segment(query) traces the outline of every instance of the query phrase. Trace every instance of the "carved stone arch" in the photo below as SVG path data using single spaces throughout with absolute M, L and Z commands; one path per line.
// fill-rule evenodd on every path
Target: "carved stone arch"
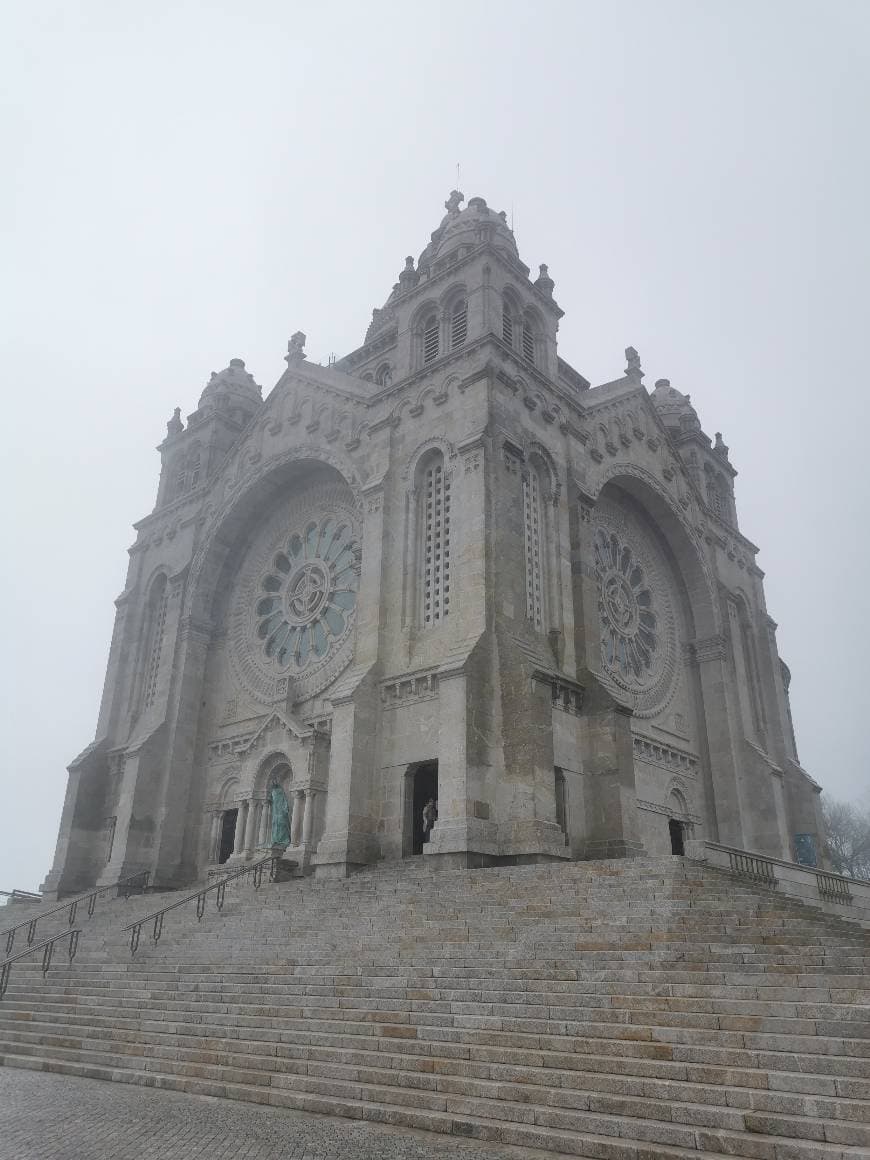
M 240 782 L 240 777 L 237 771 L 224 779 L 218 794 L 218 799 L 223 809 L 231 808 L 235 800 L 239 790 Z
M 448 311 L 456 299 L 461 298 L 467 298 L 468 292 L 468 288 L 465 282 L 461 281 L 453 282 L 439 297 L 438 302 L 438 307 L 442 314 Z
M 253 779 L 253 791 L 258 794 L 268 793 L 269 787 L 274 776 L 286 766 L 290 776 L 284 775 L 279 779 L 285 789 L 296 779 L 296 770 L 290 757 L 283 749 L 272 749 L 258 762 Z
M 429 452 L 435 449 L 440 450 L 444 456 L 445 466 L 456 459 L 456 449 L 452 443 L 440 436 L 432 436 L 417 445 L 409 457 L 402 472 L 402 477 L 405 482 L 412 481 L 416 478 L 418 465 L 423 457 Z
M 536 458 L 544 465 L 549 479 L 549 491 L 548 498 L 557 503 L 561 495 L 562 481 L 555 461 L 549 450 L 541 442 L 534 441 L 528 444 L 526 452 L 526 461 L 531 462 Z
M 441 314 L 441 308 L 439 300 L 433 297 L 429 297 L 417 306 L 412 315 L 409 328 L 413 331 L 419 330 L 427 318 L 433 313 L 440 318 Z
M 691 811 L 689 805 L 691 794 L 686 784 L 680 778 L 674 778 L 669 786 L 665 802 L 667 808 L 674 811 L 675 815 L 681 820 L 690 823 L 691 819 Z
M 699 536 L 674 498 L 651 472 L 635 464 L 622 462 L 612 465 L 605 471 L 596 495 L 598 500 L 610 485 L 623 491 L 648 514 L 658 537 L 667 548 L 673 569 L 683 588 L 689 619 L 687 630 L 695 641 L 710 638 L 721 634 L 722 619 L 716 592 L 716 584 Z
M 201 543 L 191 564 L 183 611 L 183 616 L 205 625 L 211 624 L 212 603 L 222 570 L 232 549 L 246 535 L 249 528 L 272 497 L 284 487 L 289 487 L 309 469 L 327 468 L 349 489 L 356 512 L 362 513 L 361 478 L 351 461 L 334 449 L 312 444 L 301 444 L 269 458 L 265 463 L 259 463 L 237 482 L 217 508 L 204 528 Z

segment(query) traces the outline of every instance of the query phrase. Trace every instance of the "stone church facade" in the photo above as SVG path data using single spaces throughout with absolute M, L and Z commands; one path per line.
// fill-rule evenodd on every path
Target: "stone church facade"
M 305 360 L 303 334 L 290 339 L 286 371 L 266 398 L 239 358 L 212 376 L 185 425 L 177 409 L 159 449 L 162 464 L 155 510 L 137 524 L 125 589 L 119 599 L 96 738 L 71 765 L 55 860 L 43 890 L 61 894 L 149 869 L 157 885 L 184 886 L 220 866 L 243 865 L 271 843 L 270 790 L 277 781 L 291 805 L 290 856 L 308 873 L 340 876 L 378 860 L 420 856 L 439 866 L 677 852 L 689 836 L 790 859 L 797 839 L 819 843 L 819 789 L 798 762 L 789 708 L 787 666 L 780 660 L 753 544 L 739 531 L 728 448 L 705 434 L 689 398 L 661 380 L 648 393 L 637 353 L 629 347 L 624 375 L 595 388 L 557 354 L 558 307 L 546 265 L 532 281 L 503 214 L 456 192 L 416 264 L 410 257 L 359 348 L 325 368 Z M 437 821 L 423 842 L 421 811 L 430 797 L 437 800 Z

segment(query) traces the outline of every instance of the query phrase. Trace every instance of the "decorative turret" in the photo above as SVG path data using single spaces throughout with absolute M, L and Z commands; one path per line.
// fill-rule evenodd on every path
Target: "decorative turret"
M 539 267 L 539 277 L 535 280 L 534 284 L 537 289 L 547 297 L 552 298 L 555 285 L 554 281 L 549 275 L 547 265 L 542 263 Z
M 167 439 L 170 439 L 182 433 L 184 429 L 182 421 L 180 417 L 181 411 L 181 407 L 176 407 L 171 418 L 167 423 Z
M 262 391 L 250 373 L 246 371 L 244 361 L 239 358 L 232 358 L 228 367 L 220 372 L 213 372 L 199 400 L 199 409 L 210 406 L 228 409 L 240 406 L 249 413 L 262 402 Z
M 418 270 L 425 271 L 445 255 L 462 246 L 474 247 L 488 240 L 514 258 L 520 259 L 513 233 L 508 226 L 504 211 L 499 213 L 489 208 L 483 197 L 472 197 L 463 211 L 459 207 L 465 196 L 455 189 L 445 203 L 447 213 L 436 230 L 432 233 L 430 242 L 421 254 L 418 263 Z
M 651 395 L 651 400 L 668 430 L 676 432 L 700 431 L 701 425 L 696 411 L 690 400 L 690 395 L 682 393 L 672 387 L 668 379 L 660 379 L 656 381 L 654 390 Z

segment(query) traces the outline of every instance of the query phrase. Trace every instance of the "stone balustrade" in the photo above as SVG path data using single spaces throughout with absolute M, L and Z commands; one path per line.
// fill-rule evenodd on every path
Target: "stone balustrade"
M 776 889 L 778 893 L 795 897 L 826 912 L 850 919 L 870 929 L 870 881 L 857 880 L 822 869 L 766 856 L 713 842 L 700 840 L 687 840 L 686 845 L 687 857 L 714 867 L 730 871 L 742 877 Z

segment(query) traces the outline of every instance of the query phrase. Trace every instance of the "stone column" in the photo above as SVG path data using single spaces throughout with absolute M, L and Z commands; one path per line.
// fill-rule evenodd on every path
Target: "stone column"
M 222 811 L 214 811 L 212 817 L 210 831 L 210 841 L 206 859 L 208 863 L 212 863 L 216 862 L 219 855 L 218 846 L 220 836 Z
M 271 804 L 269 800 L 261 802 L 261 811 L 258 835 L 258 845 L 263 848 L 271 844 L 270 840 L 271 834 Z
M 238 859 L 243 857 L 245 849 L 245 840 L 249 807 L 249 801 L 243 801 L 238 804 L 238 810 L 234 841 L 234 846 L 232 854 L 232 859 Z
M 303 816 L 305 813 L 305 792 L 301 789 L 297 789 L 293 791 L 294 802 L 291 823 L 291 833 L 290 846 L 297 847 L 301 844 L 303 828 Z
M 314 800 L 318 791 L 310 788 L 305 792 L 305 807 L 302 831 L 302 845 L 307 848 L 310 847 L 314 820 Z
M 246 856 L 250 856 L 256 844 L 256 839 L 260 818 L 261 802 L 251 799 L 248 804 L 248 810 L 246 822 L 244 851 Z

